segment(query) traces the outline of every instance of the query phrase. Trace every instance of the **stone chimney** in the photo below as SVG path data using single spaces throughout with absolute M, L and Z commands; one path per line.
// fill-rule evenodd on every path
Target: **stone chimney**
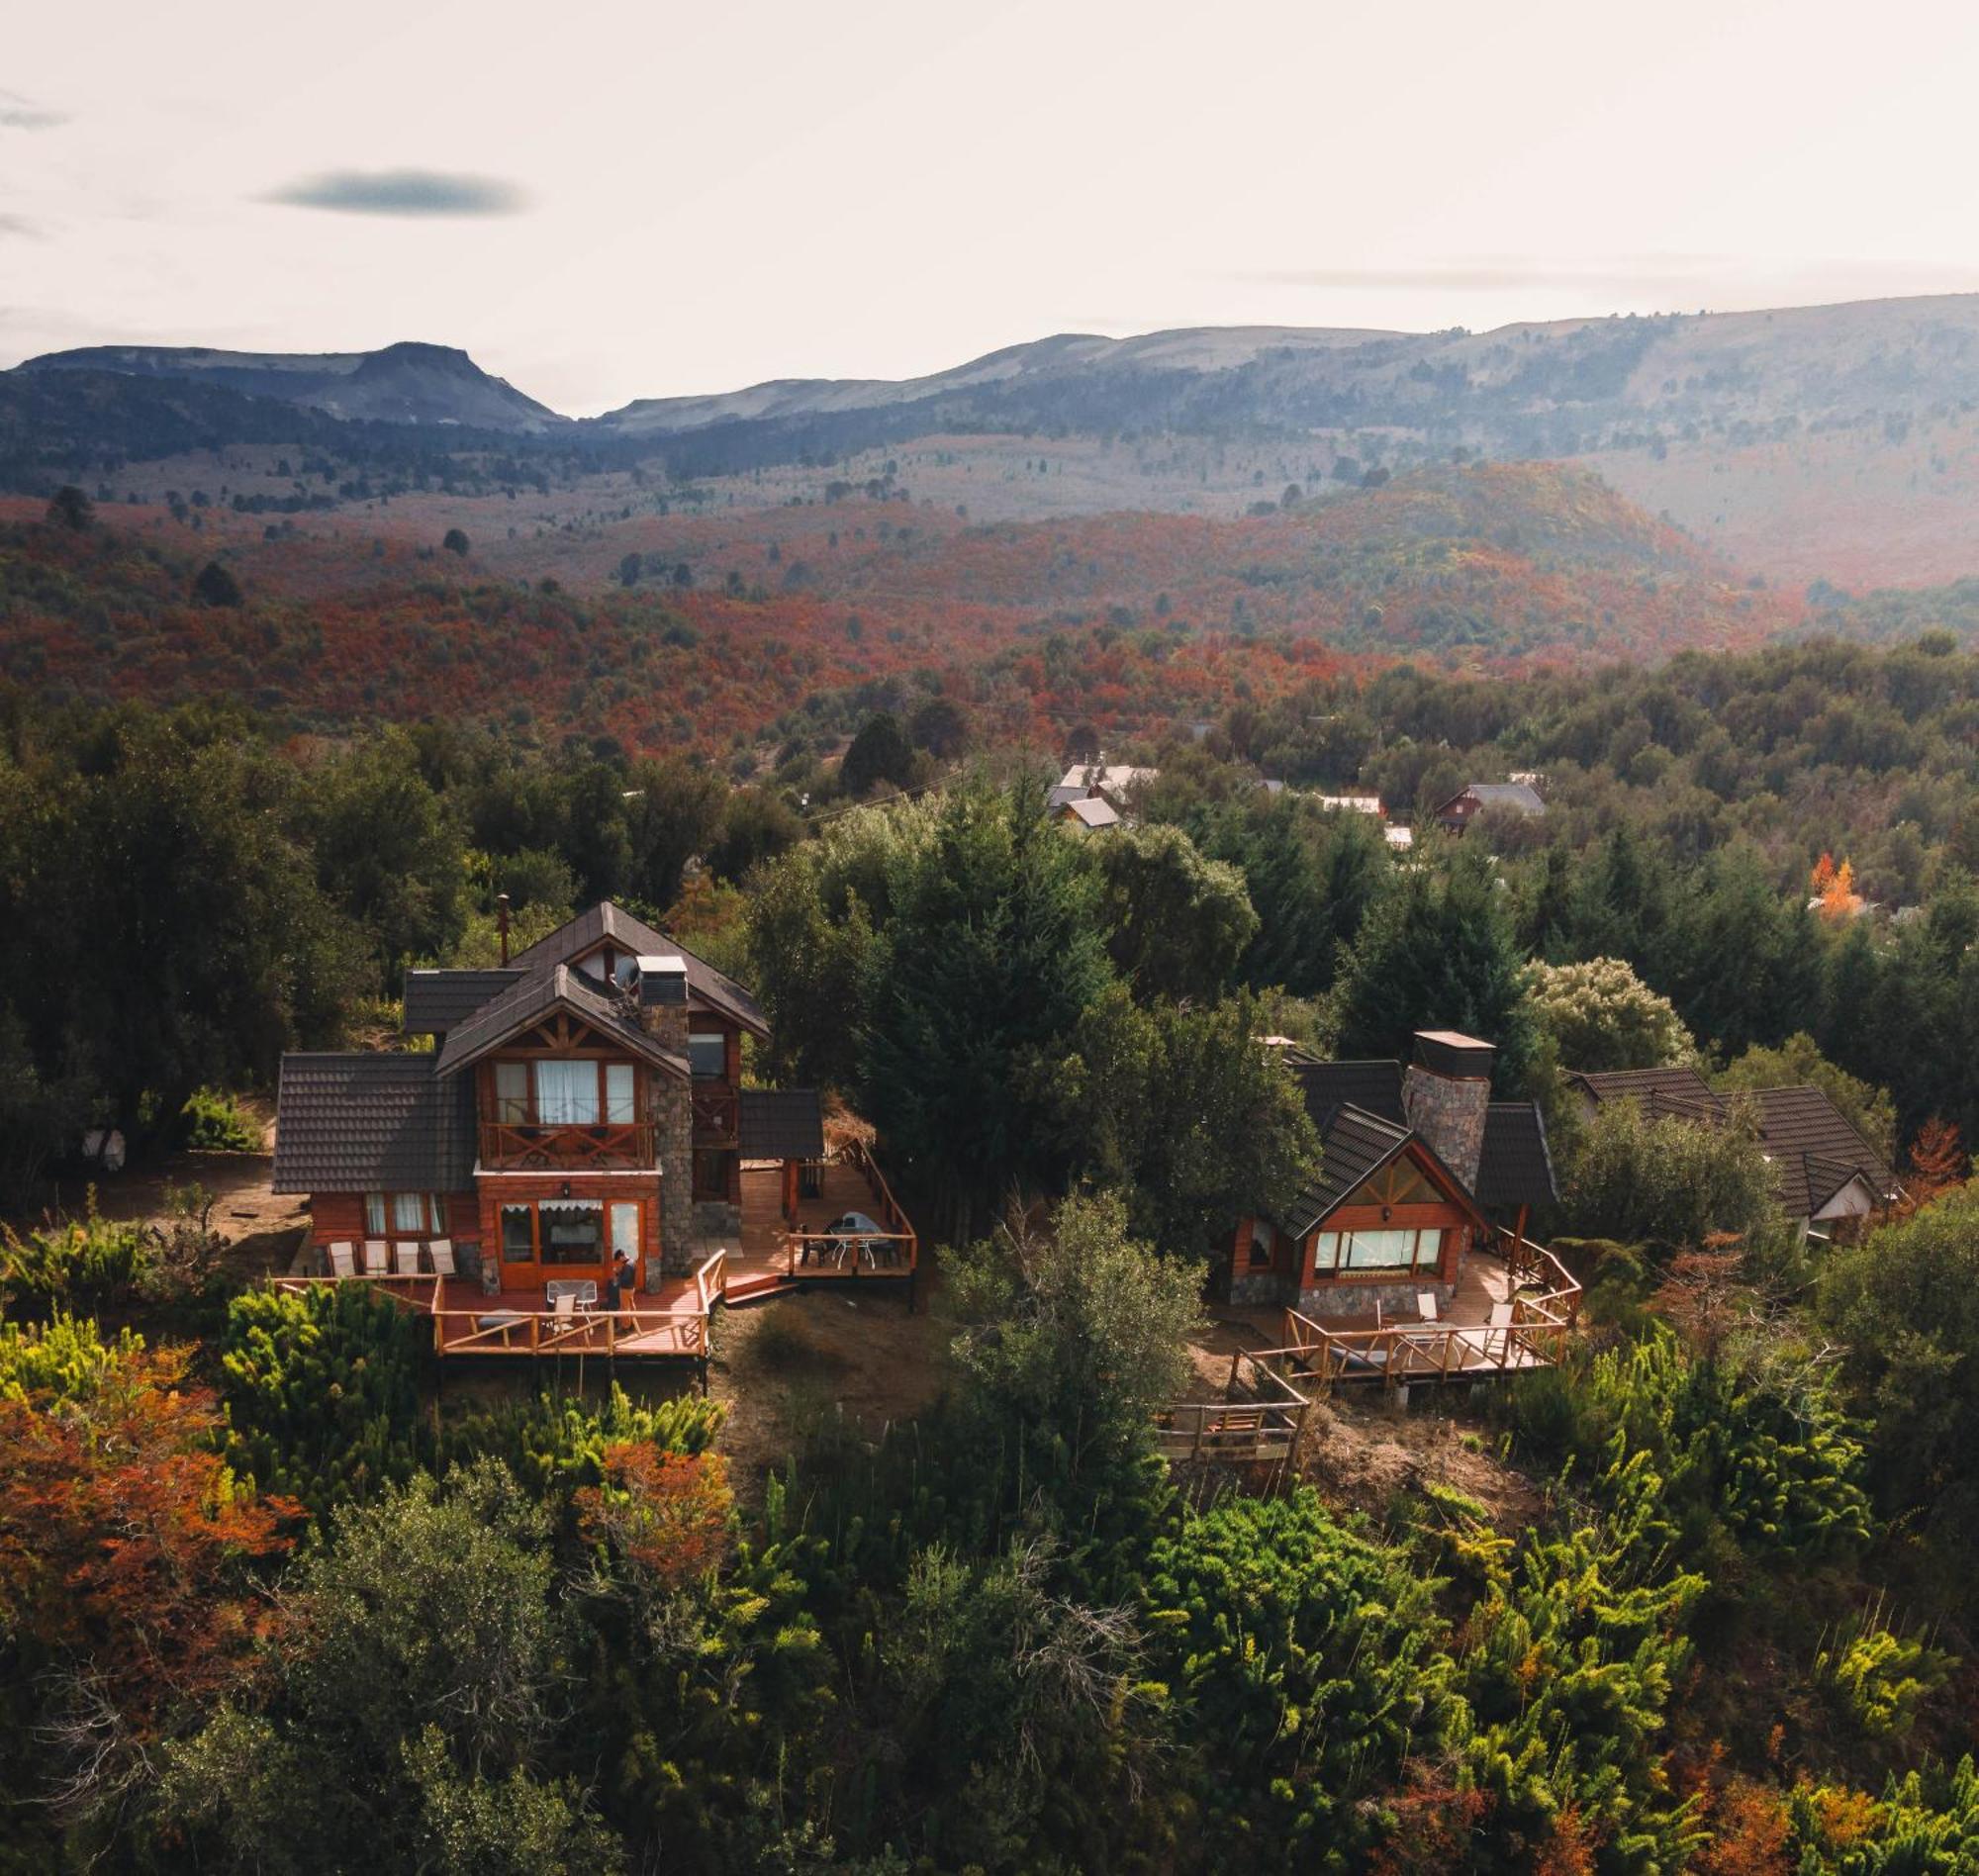
M 1469 1192 L 1475 1190 L 1488 1109 L 1495 1046 L 1454 1031 L 1430 1030 L 1415 1033 L 1413 1059 L 1404 1074 L 1403 1099 L 1408 1121 Z
M 658 1072 L 652 1076 L 650 1109 L 655 1126 L 660 1176 L 661 1254 L 660 1267 L 647 1266 L 647 1288 L 657 1290 L 661 1275 L 691 1275 L 696 1263 L 693 1227 L 692 1113 L 690 1085 L 686 1078 Z M 647 955 L 638 957 L 629 989 L 640 1026 L 666 1051 L 685 1060 L 690 1049 L 686 963 L 679 955 Z

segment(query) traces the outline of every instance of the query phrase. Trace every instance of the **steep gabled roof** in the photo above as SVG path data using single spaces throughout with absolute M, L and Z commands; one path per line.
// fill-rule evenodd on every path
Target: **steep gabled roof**
M 1474 1196 L 1480 1207 L 1530 1207 L 1557 1201 L 1557 1190 L 1544 1120 L 1537 1101 L 1493 1102 L 1488 1106 Z
M 1854 1177 L 1860 1177 L 1873 1199 L 1888 1199 L 1896 1189 L 1896 1180 L 1887 1163 L 1817 1085 L 1755 1089 L 1752 1094 L 1759 1113 L 1762 1146 L 1773 1167 L 1776 1193 L 1790 1218 L 1814 1217 Z
M 594 905 L 512 959 L 512 966 L 533 971 L 568 963 L 608 940 L 634 955 L 678 954 L 687 965 L 690 999 L 725 1015 L 762 1040 L 770 1035 L 767 1018 L 750 992 L 678 942 L 608 899 Z
M 582 976 L 563 964 L 531 973 L 447 1035 L 432 1069 L 437 1077 L 450 1078 L 520 1032 L 530 1028 L 561 1008 L 652 1065 L 685 1079 L 689 1072 L 686 1057 L 662 1048 L 620 1005 L 588 985 Z
M 1111 802 L 1102 797 L 1073 798 L 1063 804 L 1064 811 L 1068 812 L 1087 830 L 1094 831 L 1120 825 L 1121 816 Z
M 435 1078 L 431 1054 L 289 1054 L 282 1059 L 278 1099 L 279 1115 L 272 1184 L 276 1192 L 458 1191 L 470 1188 L 477 1152 L 472 1080 L 445 1081 Z
M 743 1089 L 739 1095 L 738 1147 L 741 1158 L 813 1161 L 823 1158 L 824 1147 L 819 1099 L 816 1089 Z
M 1303 1093 L 1308 1114 L 1323 1134 L 1335 1111 L 1347 1104 L 1398 1126 L 1407 1125 L 1402 1095 L 1403 1070 L 1396 1060 L 1371 1060 L 1316 1062 L 1301 1060 L 1290 1065 Z
M 526 973 L 517 968 L 473 970 L 414 969 L 405 974 L 403 1032 L 409 1035 L 441 1035 L 468 1019 L 472 1014 L 522 980 Z
M 1297 1199 L 1283 1223 L 1290 1235 L 1302 1238 L 1313 1231 L 1364 1183 L 1393 1160 L 1411 1154 L 1452 1200 L 1477 1216 L 1475 1201 L 1423 1136 L 1407 1127 L 1350 1104 L 1337 1105 L 1321 1132 L 1321 1172 L 1313 1187 Z

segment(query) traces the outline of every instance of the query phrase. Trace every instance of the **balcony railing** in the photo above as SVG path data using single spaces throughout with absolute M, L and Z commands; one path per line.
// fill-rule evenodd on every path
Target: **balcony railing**
M 512 1171 L 534 1170 L 551 1171 L 644 1169 L 656 1167 L 656 1128 L 651 1121 L 587 1125 L 554 1125 L 483 1122 L 480 1129 L 480 1158 L 483 1168 Z
M 739 1094 L 731 1087 L 723 1084 L 695 1088 L 691 1095 L 693 1137 L 696 1144 L 716 1145 L 733 1145 L 739 1138 Z

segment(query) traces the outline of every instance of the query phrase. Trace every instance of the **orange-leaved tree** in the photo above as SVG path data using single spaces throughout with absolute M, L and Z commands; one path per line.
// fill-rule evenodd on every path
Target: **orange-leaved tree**
M 284 1550 L 300 1506 L 245 1491 L 217 1453 L 224 1420 L 210 1391 L 187 1384 L 188 1353 L 177 1349 L 153 1351 L 131 1337 L 54 1381 L 26 1361 L 27 1383 L 0 1387 L 0 1623 L 38 1678 L 43 1733 L 58 1749 L 48 1767 L 56 1798 L 78 1812 L 114 1801 L 140 1773 L 145 1747 L 232 1676 L 270 1618 L 249 1577 L 251 1561 Z M 17 1354 L 24 1340 L 17 1329 L 8 1341 Z
M 734 1499 L 720 1455 L 706 1454 L 689 1456 L 668 1453 L 647 1441 L 611 1445 L 603 1455 L 605 1484 L 582 1489 L 574 1496 L 582 1530 L 589 1540 L 607 1545 L 665 1589 L 685 1588 L 718 1565 L 727 1545 Z

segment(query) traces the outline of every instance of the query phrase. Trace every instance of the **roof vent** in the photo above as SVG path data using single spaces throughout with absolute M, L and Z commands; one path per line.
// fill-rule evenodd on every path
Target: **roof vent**
M 687 965 L 680 955 L 647 955 L 636 957 L 631 987 L 639 1007 L 650 1007 L 685 1004 L 687 998 Z

